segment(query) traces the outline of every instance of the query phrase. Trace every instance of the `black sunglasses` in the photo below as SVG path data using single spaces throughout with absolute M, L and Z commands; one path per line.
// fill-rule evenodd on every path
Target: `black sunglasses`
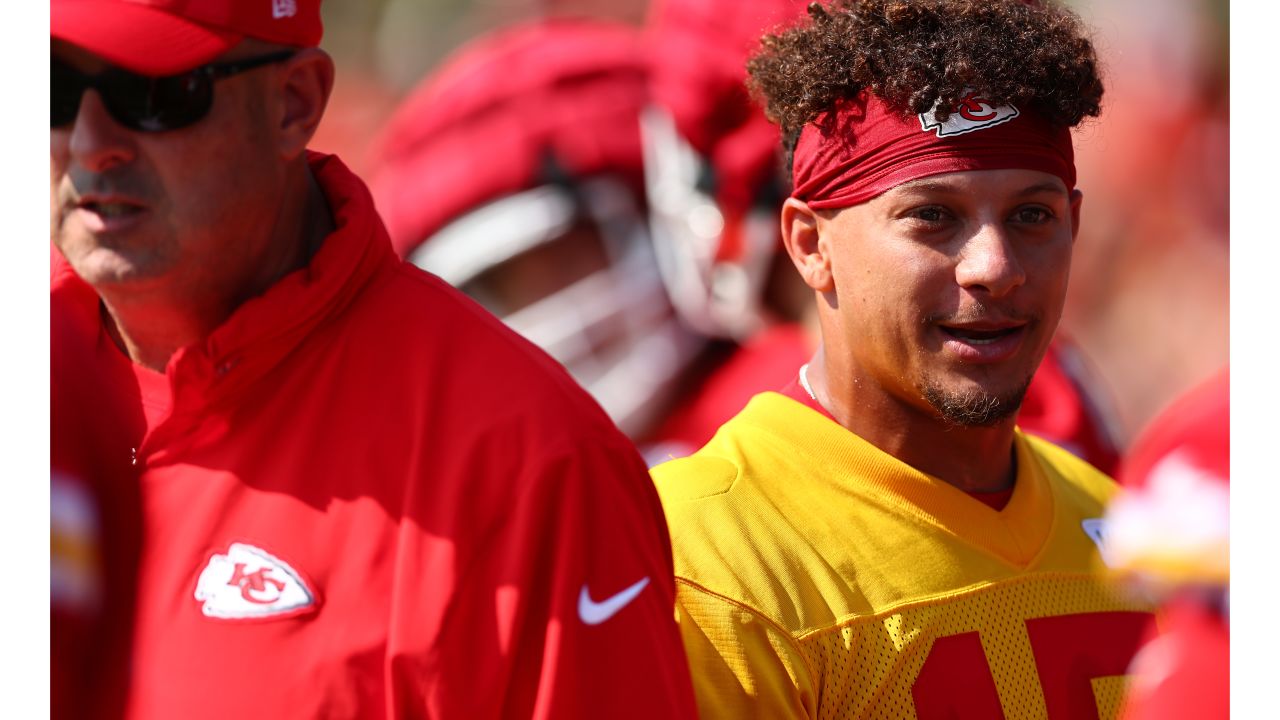
M 286 60 L 296 54 L 292 49 L 241 60 L 207 64 L 181 74 L 162 77 L 149 77 L 113 67 L 95 75 L 83 74 L 53 57 L 51 72 L 51 127 L 65 126 L 75 120 L 83 93 L 90 87 L 99 93 L 110 116 L 122 126 L 138 132 L 159 132 L 177 129 L 191 125 L 204 117 L 212 107 L 214 81 L 262 66 Z

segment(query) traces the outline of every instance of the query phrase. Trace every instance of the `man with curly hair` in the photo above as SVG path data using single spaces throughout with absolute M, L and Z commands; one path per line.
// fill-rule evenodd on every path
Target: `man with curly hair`
M 780 211 L 785 248 L 816 300 L 823 345 L 784 390 L 758 395 L 698 453 L 655 469 L 675 547 L 678 614 L 703 717 L 942 718 L 1092 718 L 1113 716 L 1120 702 L 1124 672 L 1149 616 L 1146 606 L 1115 596 L 1099 577 L 1103 506 L 1115 488 L 1111 480 L 1069 452 L 1020 432 L 1014 417 L 1060 318 L 1083 196 L 1076 186 L 1070 128 L 1099 113 L 1102 89 L 1093 48 L 1075 16 L 1051 4 L 1013 0 L 839 0 L 832 6 L 811 5 L 807 22 L 764 39 L 763 50 L 749 62 L 750 84 L 782 131 L 795 187 Z

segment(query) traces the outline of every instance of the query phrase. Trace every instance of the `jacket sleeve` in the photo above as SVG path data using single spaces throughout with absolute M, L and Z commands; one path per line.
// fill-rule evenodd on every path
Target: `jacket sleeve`
M 751 609 L 706 591 L 694 584 L 680 580 L 677 594 L 677 616 L 690 667 L 700 716 L 703 720 L 749 718 L 794 719 L 815 718 L 818 702 L 816 677 L 790 635 Z
M 695 718 L 693 693 L 674 615 L 674 583 L 669 537 L 658 499 L 641 458 L 621 434 L 580 440 L 574 447 L 544 454 L 521 469 L 505 512 L 459 568 L 453 598 L 435 647 L 435 676 L 425 694 L 430 718 Z

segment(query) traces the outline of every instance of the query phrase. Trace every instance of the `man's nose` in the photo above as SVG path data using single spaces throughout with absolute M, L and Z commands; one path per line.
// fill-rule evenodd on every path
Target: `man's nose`
M 116 166 L 130 163 L 136 155 L 133 132 L 122 126 L 111 116 L 97 91 L 90 88 L 83 93 L 70 133 L 68 149 L 74 161 L 92 172 L 103 172 Z
M 984 290 L 993 297 L 1002 297 L 1026 282 L 1025 272 L 1018 258 L 1012 235 L 999 223 L 988 222 L 980 226 L 964 245 L 956 269 L 956 280 L 961 286 L 971 290 Z

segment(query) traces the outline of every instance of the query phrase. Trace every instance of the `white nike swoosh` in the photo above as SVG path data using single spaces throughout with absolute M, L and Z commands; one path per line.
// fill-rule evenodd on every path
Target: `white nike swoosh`
M 647 576 L 622 591 L 600 602 L 593 601 L 590 597 L 587 585 L 583 584 L 578 601 L 578 612 L 581 620 L 587 625 L 597 625 L 609 619 L 638 596 L 650 582 Z

